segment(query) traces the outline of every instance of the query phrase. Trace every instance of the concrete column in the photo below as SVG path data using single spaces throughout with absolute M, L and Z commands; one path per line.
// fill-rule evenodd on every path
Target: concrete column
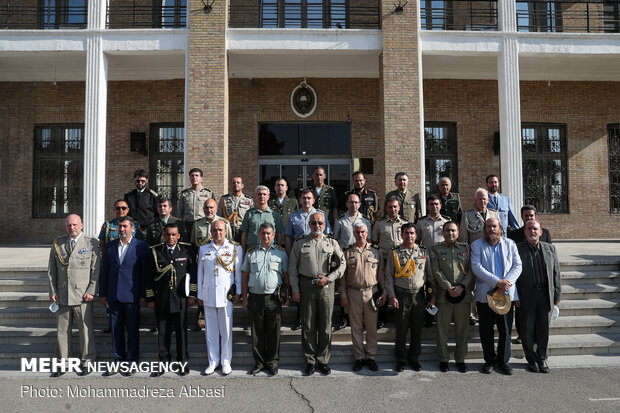
M 498 30 L 506 32 L 516 32 L 517 27 L 516 20 L 516 0 L 498 0 Z
M 88 28 L 86 54 L 86 64 L 84 136 L 84 155 L 83 210 L 84 232 L 88 235 L 94 236 L 98 234 L 98 230 L 105 219 L 105 181 L 106 135 L 107 91 L 107 79 L 108 75 L 107 58 L 103 52 L 103 46 L 102 37 L 99 31 L 105 28 L 107 0 L 91 0 L 89 4 L 88 17 Z
M 228 169 L 228 71 L 225 34 L 228 15 L 228 1 L 220 0 L 213 3 L 211 12 L 207 14 L 202 11 L 203 6 L 200 0 L 189 0 L 187 10 L 194 10 L 188 14 L 189 28 L 189 45 L 187 62 L 188 68 L 186 102 L 186 144 L 185 149 L 186 157 L 185 168 L 187 181 L 187 171 L 194 167 L 200 167 L 204 172 L 203 186 L 212 189 L 218 198 L 227 190 Z
M 520 92 L 519 79 L 518 42 L 515 37 L 504 37 L 502 51 L 498 58 L 498 79 L 500 134 L 500 159 L 501 181 L 500 191 L 511 197 L 513 206 L 516 212 L 523 204 L 522 150 L 521 138 Z
M 422 127 L 420 52 L 418 46 L 418 2 L 410 1 L 404 8 L 402 14 L 394 14 L 395 7 L 393 0 L 382 0 L 382 38 L 383 46 L 381 64 L 381 101 L 383 116 L 383 141 L 384 145 L 383 168 L 385 180 L 384 192 L 388 192 L 395 189 L 393 180 L 395 173 L 402 170 L 407 172 L 410 178 L 409 187 L 412 191 L 419 192 L 423 197 L 424 191 L 424 151 Z

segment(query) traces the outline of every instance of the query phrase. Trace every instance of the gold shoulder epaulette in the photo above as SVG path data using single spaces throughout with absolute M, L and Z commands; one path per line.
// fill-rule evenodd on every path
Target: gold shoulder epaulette
M 241 245 L 239 243 L 234 241 L 230 241 L 233 245 L 237 246 Z
M 258 249 L 259 247 L 259 245 L 254 245 L 256 246 L 253 246 L 248 249 L 247 249 L 246 253 L 249 253 Z
M 182 190 L 181 192 L 185 192 L 191 189 L 191 185 L 190 187 L 188 187 Z
M 301 235 L 301 236 L 295 239 L 295 241 L 297 241 L 302 239 L 306 236 L 305 235 Z
M 149 189 L 149 192 L 153 195 L 157 197 L 158 195 L 159 197 L 158 193 L 151 189 Z
M 451 218 L 450 217 L 445 215 L 441 215 L 441 217 L 445 218 L 443 219 L 451 220 Z
M 178 244 L 187 246 L 191 246 L 191 243 L 190 243 L 179 241 Z
M 157 248 L 163 245 L 163 243 L 159 243 L 159 244 L 154 245 L 149 248 L 153 249 Z
M 274 248 L 281 251 L 286 251 L 285 248 L 284 248 L 281 246 L 277 244 L 273 244 Z

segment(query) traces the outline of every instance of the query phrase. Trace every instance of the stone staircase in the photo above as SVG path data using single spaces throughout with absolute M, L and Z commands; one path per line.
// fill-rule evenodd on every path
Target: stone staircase
M 551 324 L 549 350 L 550 356 L 569 355 L 620 355 L 620 261 L 611 260 L 598 262 L 586 261 L 562 262 L 563 300 L 560 305 L 560 317 Z M 55 317 L 48 309 L 48 303 L 46 268 L 38 267 L 8 268 L 0 268 L 0 367 L 19 367 L 20 357 L 48 357 L 54 354 L 56 338 Z M 234 348 L 233 365 L 239 368 L 253 365 L 250 331 L 243 328 L 248 325 L 248 314 L 239 306 L 234 313 Z M 299 331 L 292 331 L 290 327 L 295 317 L 295 307 L 284 308 L 281 351 L 281 364 L 303 366 Z M 144 308 L 142 312 L 141 347 L 141 357 L 146 360 L 157 360 L 157 336 L 148 330 L 155 324 L 154 311 Z M 98 356 L 102 360 L 112 360 L 111 336 L 102 332 L 107 324 L 105 309 L 97 303 L 95 307 L 95 325 Z M 333 333 L 332 363 L 351 363 L 353 359 L 349 328 Z M 386 327 L 380 330 L 377 362 L 394 362 L 393 347 L 395 329 L 389 322 Z M 205 364 L 206 353 L 204 332 L 189 331 L 190 364 L 198 367 Z M 422 360 L 436 362 L 435 327 L 424 329 Z M 477 326 L 471 326 L 470 331 L 469 352 L 468 359 L 481 359 L 482 355 Z M 523 358 L 523 353 L 520 345 L 513 345 L 512 358 Z M 74 329 L 74 351 L 78 349 L 77 329 Z M 190 310 L 190 321 L 194 321 L 197 309 Z

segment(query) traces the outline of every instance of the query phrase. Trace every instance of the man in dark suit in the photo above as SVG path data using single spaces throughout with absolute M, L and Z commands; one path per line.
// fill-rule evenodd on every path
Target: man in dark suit
M 517 244 L 526 240 L 525 235 L 525 223 L 532 220 L 536 220 L 536 208 L 532 205 L 524 205 L 521 209 L 521 215 L 524 225 L 520 228 L 512 231 L 508 234 L 508 238 L 512 239 Z M 542 234 L 539 240 L 548 243 L 552 243 L 550 233 L 546 228 L 542 228 Z
M 177 358 L 178 362 L 188 362 L 187 343 L 187 304 L 193 305 L 197 292 L 195 255 L 189 244 L 179 243 L 180 235 L 179 227 L 174 223 L 167 223 L 164 228 L 164 243 L 151 247 L 151 256 L 149 260 L 149 273 L 147 279 L 146 296 L 149 308 L 156 310 L 158 325 L 158 338 L 159 358 L 161 362 L 171 362 L 170 348 L 172 328 L 175 332 Z M 189 369 L 186 365 L 180 373 L 183 377 L 189 373 Z M 163 375 L 163 370 L 158 370 L 151 375 L 158 376 Z
M 116 361 L 139 362 L 139 339 L 140 307 L 145 305 L 145 283 L 149 250 L 148 244 L 131 236 L 136 225 L 132 217 L 121 217 L 118 224 L 119 239 L 109 242 L 106 247 L 100 275 L 100 285 L 99 294 L 102 305 L 108 304 L 111 319 L 114 355 Z M 125 326 L 127 330 L 127 352 L 125 346 Z M 105 375 L 113 375 L 116 371 L 108 371 Z M 131 371 L 126 375 L 132 375 Z
M 137 169 L 134 174 L 136 189 L 129 192 L 124 195 L 124 199 L 127 203 L 129 207 L 129 214 L 133 219 L 139 223 L 141 228 L 145 230 L 150 223 L 158 216 L 158 205 L 159 195 L 154 191 L 147 188 L 148 182 L 148 173 L 143 169 Z
M 535 372 L 548 373 L 549 369 L 546 362 L 550 319 L 553 306 L 558 304 L 561 299 L 561 290 L 560 267 L 556 249 L 554 245 L 540 241 L 542 230 L 540 224 L 536 221 L 528 221 L 525 225 L 525 231 L 526 241 L 518 244 L 517 248 L 522 261 L 522 273 L 516 283 L 519 300 L 515 302 L 519 315 L 522 338 L 522 344 L 528 365 L 528 370 Z M 534 352 L 535 343 L 537 348 Z

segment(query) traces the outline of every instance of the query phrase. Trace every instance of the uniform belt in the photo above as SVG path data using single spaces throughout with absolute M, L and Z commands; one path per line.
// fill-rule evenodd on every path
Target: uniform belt
M 357 290 L 361 292 L 367 291 L 369 290 L 373 290 L 376 285 L 377 287 L 376 283 L 375 285 L 368 287 L 360 288 L 349 286 L 346 287 L 350 288 L 354 290 Z
M 303 277 L 313 279 L 318 277 L 314 276 L 313 276 L 299 273 L 298 275 Z
M 407 288 L 397 287 L 399 286 L 394 286 L 395 291 L 398 291 L 404 293 L 412 294 L 416 295 L 417 294 L 421 291 L 423 291 L 423 289 L 421 288 L 417 288 L 412 290 Z

